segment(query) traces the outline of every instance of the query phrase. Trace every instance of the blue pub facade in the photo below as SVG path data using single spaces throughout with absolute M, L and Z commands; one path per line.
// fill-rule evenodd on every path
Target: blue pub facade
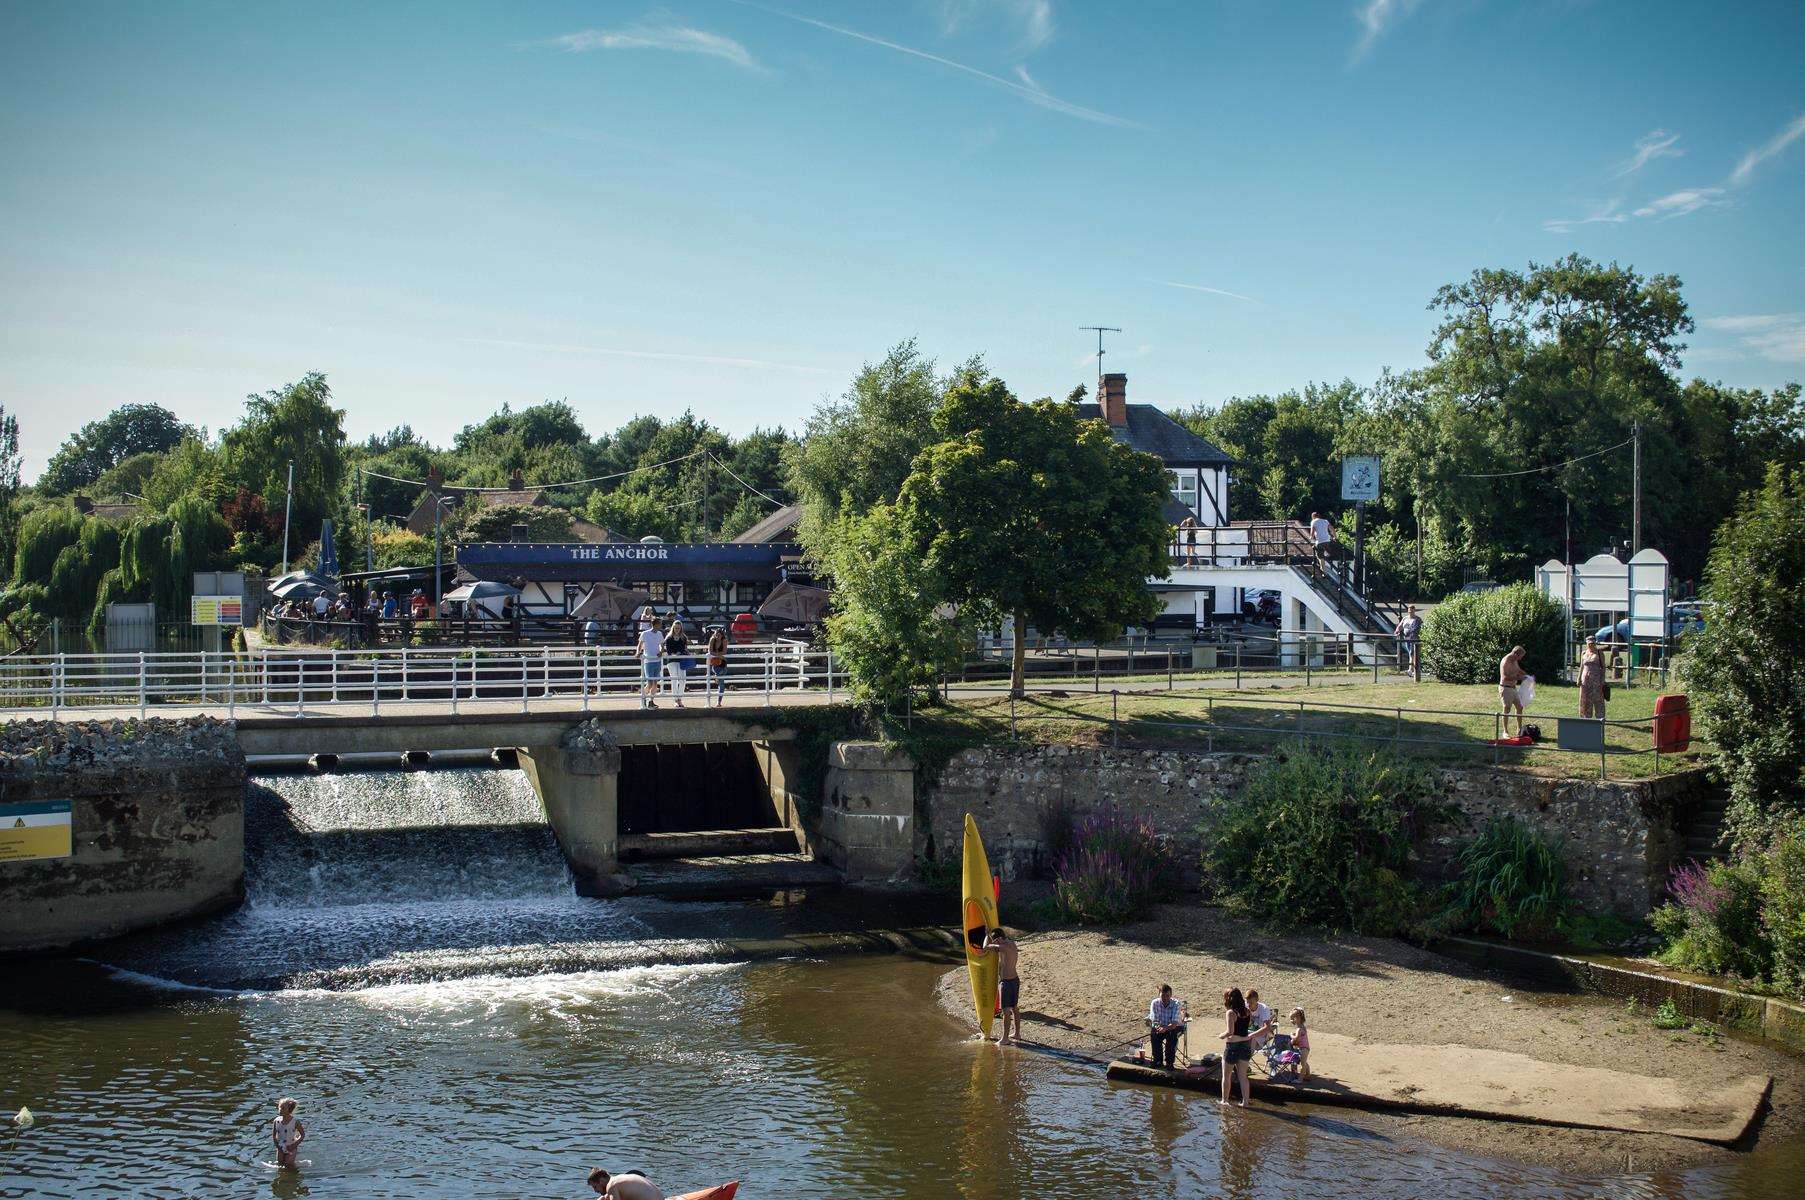
M 800 566 L 802 547 L 794 542 L 671 543 L 648 541 L 601 543 L 465 543 L 456 547 L 459 580 L 504 583 L 521 591 L 519 603 L 526 617 L 563 618 L 575 613 L 599 584 L 645 591 L 659 613 L 719 619 L 756 610 L 782 581 L 808 582 Z

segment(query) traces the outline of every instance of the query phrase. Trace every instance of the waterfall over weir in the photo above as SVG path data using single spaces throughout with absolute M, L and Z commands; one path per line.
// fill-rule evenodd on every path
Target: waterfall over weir
M 270 909 L 364 905 L 391 902 L 454 902 L 569 898 L 573 890 L 569 873 L 533 789 L 520 770 L 467 769 L 262 777 L 251 784 L 246 803 L 246 900 L 251 907 Z

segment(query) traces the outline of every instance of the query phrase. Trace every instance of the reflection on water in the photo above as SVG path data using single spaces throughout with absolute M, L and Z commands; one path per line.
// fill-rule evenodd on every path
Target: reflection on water
M 934 1002 L 934 983 L 948 965 L 892 958 L 711 966 L 724 938 L 920 924 L 948 914 L 884 897 L 774 897 L 768 904 L 680 904 L 579 899 L 518 775 L 499 771 L 264 782 L 247 805 L 248 904 L 229 916 L 101 946 L 93 963 L 35 959 L 0 974 L 0 1112 L 29 1103 L 40 1119 L 0 1165 L 0 1196 L 307 1197 L 498 1197 L 579 1195 L 591 1165 L 643 1169 L 675 1191 L 743 1177 L 745 1200 L 773 1197 L 1363 1197 L 1746 1197 L 1780 1195 L 1805 1167 L 1798 1144 L 1760 1151 L 1728 1170 L 1602 1179 L 1507 1165 L 1394 1139 L 1341 1112 L 1219 1110 L 1211 1097 L 1107 1084 L 1095 1064 L 978 1044 Z M 301 1175 L 268 1170 L 267 1122 L 282 1094 L 296 1095 L 310 1133 Z
M 820 963 L 647 967 L 536 978 L 488 977 L 333 991 L 170 996 L 68 1019 L 0 1011 L 0 1041 L 10 1052 L 1 1105 L 30 1102 L 41 1120 L 13 1153 L 0 1194 L 57 1197 L 116 1195 L 221 1197 L 273 1193 L 325 1197 L 578 1195 L 588 1166 L 640 1167 L 670 1186 L 691 1187 L 741 1176 L 746 1197 L 1032 1197 L 1044 1195 L 1225 1197 L 1744 1196 L 1785 1194 L 1755 1186 L 1797 1160 L 1750 1158 L 1751 1171 L 1598 1179 L 1485 1161 L 1357 1128 L 1341 1116 L 1219 1109 L 1211 1097 L 1106 1084 L 1093 1066 L 975 1043 L 931 1001 L 943 964 L 894 959 L 851 959 Z M 264 1122 L 282 1093 L 300 1098 L 312 1165 L 299 1180 L 265 1170 Z

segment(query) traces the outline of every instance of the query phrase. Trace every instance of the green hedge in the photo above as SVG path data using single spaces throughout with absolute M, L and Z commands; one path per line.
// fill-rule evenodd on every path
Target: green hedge
M 1524 670 L 1551 681 L 1559 676 L 1565 653 L 1566 607 L 1541 595 L 1531 584 L 1521 583 L 1490 591 L 1456 593 L 1430 612 L 1423 633 L 1423 663 L 1440 682 L 1463 684 L 1495 682 L 1500 659 L 1515 645 L 1525 646 Z

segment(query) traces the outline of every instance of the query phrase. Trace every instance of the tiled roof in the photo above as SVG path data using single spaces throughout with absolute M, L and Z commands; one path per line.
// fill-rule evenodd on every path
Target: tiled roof
M 1110 426 L 1112 435 L 1133 449 L 1154 454 L 1169 466 L 1210 466 L 1231 464 L 1232 458 L 1213 443 L 1193 432 L 1153 404 L 1126 404 L 1127 422 L 1125 427 Z M 1102 420 L 1101 406 L 1095 403 L 1081 403 L 1076 406 L 1081 419 Z
M 752 544 L 796 540 L 791 536 L 787 536 L 801 520 L 803 513 L 800 505 L 788 505 L 779 509 L 730 540 L 736 543 Z

